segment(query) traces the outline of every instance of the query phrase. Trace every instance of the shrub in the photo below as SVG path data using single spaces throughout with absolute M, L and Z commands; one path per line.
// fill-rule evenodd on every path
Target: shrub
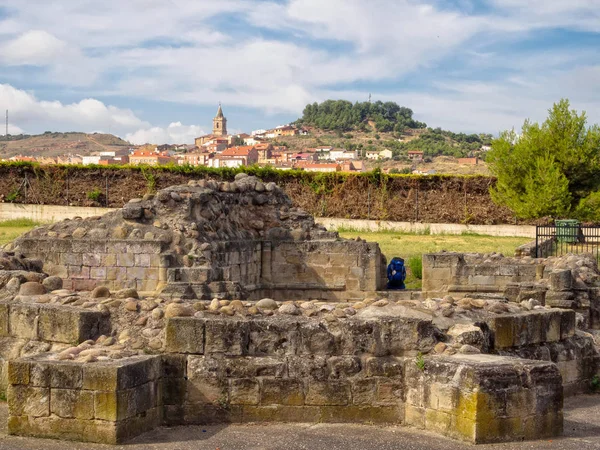
M 418 279 L 422 279 L 422 257 L 420 256 L 411 256 L 408 262 L 408 265 L 410 269 L 413 276 Z
M 100 189 L 96 188 L 94 190 L 87 193 L 87 198 L 98 203 L 102 196 L 102 192 Z

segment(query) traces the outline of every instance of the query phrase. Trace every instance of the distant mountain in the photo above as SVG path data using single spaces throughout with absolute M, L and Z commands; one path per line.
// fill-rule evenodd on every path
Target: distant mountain
M 77 132 L 45 132 L 44 134 L 36 135 L 18 135 L 0 136 L 0 158 L 9 158 L 16 155 L 43 157 L 54 157 L 66 154 L 80 155 L 84 156 L 95 152 L 104 151 L 109 151 L 131 145 L 131 144 L 114 135 L 97 133 L 89 134 Z

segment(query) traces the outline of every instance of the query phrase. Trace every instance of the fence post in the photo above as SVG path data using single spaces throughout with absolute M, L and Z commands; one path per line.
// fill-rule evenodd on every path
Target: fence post
M 419 186 L 417 182 L 416 192 L 415 203 L 415 222 L 418 221 L 419 213 Z
M 105 206 L 108 207 L 109 205 L 109 186 L 108 175 L 106 175 L 105 178 Z
M 370 211 L 371 193 L 371 185 L 369 182 L 368 195 L 368 214 L 367 219 L 370 220 Z
M 535 253 L 535 257 L 538 258 L 540 257 L 539 252 L 538 254 L 539 250 L 538 238 L 539 234 L 539 226 L 536 226 L 536 240 Z

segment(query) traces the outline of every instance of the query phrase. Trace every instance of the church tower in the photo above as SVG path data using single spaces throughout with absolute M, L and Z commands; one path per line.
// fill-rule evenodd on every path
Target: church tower
M 220 136 L 227 136 L 227 119 L 224 117 L 220 102 L 216 117 L 213 120 L 213 135 Z

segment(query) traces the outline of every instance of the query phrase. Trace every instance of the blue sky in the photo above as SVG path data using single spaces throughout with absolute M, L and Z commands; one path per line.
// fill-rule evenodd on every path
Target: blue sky
M 454 131 L 493 133 L 522 125 L 524 119 L 543 120 L 552 103 L 566 96 L 575 109 L 587 111 L 590 123 L 600 123 L 600 0 L 276 0 L 105 0 L 101 3 L 94 0 L 0 0 L 0 110 L 10 109 L 10 133 L 39 133 L 47 130 L 111 132 L 137 143 L 192 142 L 194 137 L 210 130 L 217 105 L 221 100 L 231 131 L 238 132 L 275 126 L 297 119 L 306 104 L 332 98 L 365 101 L 371 92 L 374 100 L 395 101 L 414 110 L 416 119 Z

